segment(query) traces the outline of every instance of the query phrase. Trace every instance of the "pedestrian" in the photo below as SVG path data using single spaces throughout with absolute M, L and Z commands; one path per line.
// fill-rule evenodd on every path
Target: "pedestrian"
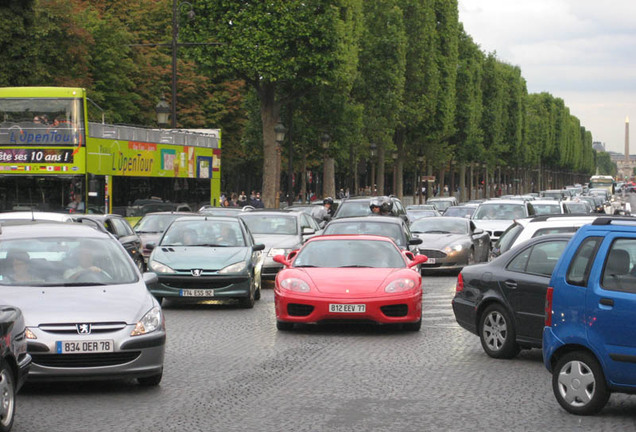
M 247 197 L 245 193 L 245 191 L 241 191 L 241 194 L 239 195 L 238 202 L 238 206 L 243 207 L 248 204 L 247 199 Z
M 263 208 L 265 207 L 263 202 L 262 202 L 260 193 L 256 192 L 255 197 L 251 204 L 254 208 Z

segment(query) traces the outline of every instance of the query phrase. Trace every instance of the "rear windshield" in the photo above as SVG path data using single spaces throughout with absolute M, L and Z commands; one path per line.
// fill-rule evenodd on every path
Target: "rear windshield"
M 366 234 L 379 235 L 391 238 L 400 246 L 405 246 L 404 236 L 400 225 L 392 223 L 388 223 L 366 222 L 352 222 L 332 223 L 327 226 L 322 234 Z

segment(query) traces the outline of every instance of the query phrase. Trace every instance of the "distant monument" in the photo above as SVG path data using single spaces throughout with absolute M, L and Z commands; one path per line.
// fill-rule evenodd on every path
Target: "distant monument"
M 633 177 L 634 168 L 636 167 L 636 160 L 632 160 L 630 156 L 629 141 L 629 119 L 630 118 L 626 117 L 625 126 L 625 152 L 624 157 L 614 161 L 616 161 L 618 171 L 617 174 L 617 178 L 623 180 L 629 179 Z

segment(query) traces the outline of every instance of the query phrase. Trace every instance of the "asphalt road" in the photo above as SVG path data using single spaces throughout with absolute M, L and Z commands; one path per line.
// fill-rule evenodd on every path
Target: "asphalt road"
M 168 334 L 164 379 L 159 387 L 152 389 L 139 387 L 133 382 L 29 384 L 19 394 L 14 431 L 366 431 L 491 430 L 498 431 L 521 430 L 636 430 L 636 396 L 613 395 L 602 414 L 592 417 L 573 417 L 559 407 L 552 393 L 549 374 L 542 364 L 540 350 L 523 351 L 515 360 L 494 360 L 484 355 L 478 338 L 460 328 L 455 322 L 450 303 L 454 292 L 455 276 L 425 277 L 424 315 L 422 331 L 414 333 L 372 327 L 340 326 L 302 329 L 287 333 L 276 331 L 272 289 L 266 290 L 254 310 L 243 310 L 231 304 L 164 305 Z

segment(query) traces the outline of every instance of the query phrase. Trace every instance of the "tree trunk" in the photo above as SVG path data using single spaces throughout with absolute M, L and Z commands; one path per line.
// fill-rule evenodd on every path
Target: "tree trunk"
M 398 158 L 394 163 L 397 163 L 396 174 L 396 179 L 395 181 L 396 189 L 394 193 L 401 201 L 403 198 L 404 178 L 403 174 L 404 164 L 403 156 L 405 136 L 403 128 L 398 128 L 394 135 L 394 141 L 397 150 Z
M 460 163 L 459 168 L 459 176 L 460 198 L 460 202 L 465 202 L 468 200 L 468 196 L 466 192 L 466 166 L 464 163 Z
M 307 194 L 307 164 L 306 153 L 302 152 L 303 156 L 302 157 L 301 176 L 300 174 L 301 182 L 300 192 L 301 202 L 305 202 Z
M 280 105 L 275 96 L 276 92 L 276 85 L 273 83 L 263 83 L 258 90 L 260 101 L 260 110 L 262 123 L 263 145 L 263 172 L 262 199 L 266 208 L 278 208 L 277 198 L 278 198 L 280 183 L 280 154 L 277 150 L 277 146 L 274 128 L 279 119 Z
M 323 198 L 328 197 L 335 198 L 335 162 L 334 158 L 327 156 L 324 158 L 323 191 Z
M 385 189 L 384 185 L 385 181 L 385 151 L 384 144 L 380 144 L 377 149 L 378 153 L 378 157 L 376 175 L 377 181 L 376 181 L 378 193 L 376 194 L 380 195 L 385 195 Z

